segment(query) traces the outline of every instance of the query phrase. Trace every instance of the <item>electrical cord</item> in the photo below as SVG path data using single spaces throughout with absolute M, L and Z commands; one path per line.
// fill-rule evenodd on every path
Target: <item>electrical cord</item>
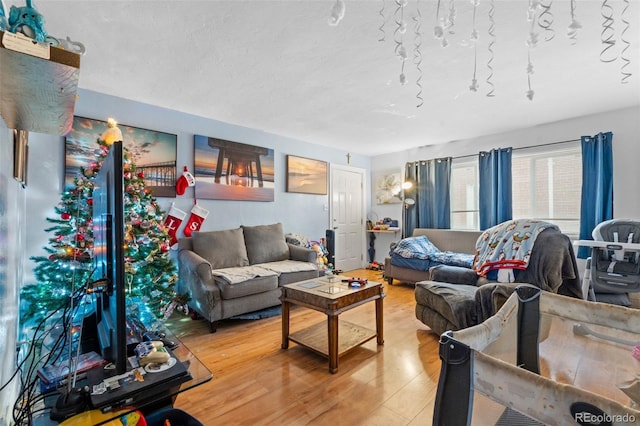
M 72 300 L 81 300 L 85 295 L 85 285 L 77 290 L 57 308 L 40 321 L 36 327 L 27 353 L 19 363 L 13 375 L 0 387 L 0 391 L 6 388 L 20 372 L 20 392 L 13 406 L 13 420 L 16 425 L 31 424 L 33 419 L 33 414 L 45 409 L 32 410 L 46 395 L 42 394 L 36 395 L 38 380 L 37 372 L 40 367 L 57 362 L 68 342 L 68 333 L 64 332 L 57 337 L 50 347 L 49 351 L 34 361 L 35 350 L 52 332 L 55 327 L 60 325 L 63 330 L 69 330 L 78 306 L 76 303 L 73 313 L 69 308 L 72 304 Z M 50 318 L 62 311 L 60 318 L 54 322 L 53 327 L 43 333 L 42 328 Z M 28 370 L 23 371 L 26 362 L 30 362 Z

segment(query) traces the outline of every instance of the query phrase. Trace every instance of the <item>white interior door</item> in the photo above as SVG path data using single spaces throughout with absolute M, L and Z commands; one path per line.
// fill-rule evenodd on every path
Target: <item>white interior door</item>
M 365 220 L 363 215 L 364 209 L 364 170 L 351 167 L 331 165 L 331 226 L 335 233 L 335 268 L 345 271 L 362 268 L 365 240 L 364 236 Z

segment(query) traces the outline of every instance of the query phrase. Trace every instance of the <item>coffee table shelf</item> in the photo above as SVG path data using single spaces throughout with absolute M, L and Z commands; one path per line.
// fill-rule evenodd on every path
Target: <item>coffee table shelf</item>
M 338 357 L 344 354 L 370 340 L 378 336 L 375 331 L 344 320 L 339 322 L 338 329 Z M 289 335 L 289 340 L 294 342 L 328 358 L 329 356 L 329 349 L 327 327 L 326 322 L 322 322 L 296 332 Z

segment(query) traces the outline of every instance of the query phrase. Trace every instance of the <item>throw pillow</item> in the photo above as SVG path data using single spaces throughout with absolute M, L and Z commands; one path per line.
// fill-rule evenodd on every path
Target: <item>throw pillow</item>
M 289 258 L 289 249 L 284 236 L 283 228 L 281 223 L 269 225 L 247 226 L 242 226 L 249 262 L 251 265 L 255 264 L 285 260 Z
M 195 252 L 211 263 L 213 269 L 218 269 L 231 267 L 248 266 L 249 262 L 242 229 L 238 228 L 236 229 L 216 231 L 198 232 L 193 232 L 193 248 Z

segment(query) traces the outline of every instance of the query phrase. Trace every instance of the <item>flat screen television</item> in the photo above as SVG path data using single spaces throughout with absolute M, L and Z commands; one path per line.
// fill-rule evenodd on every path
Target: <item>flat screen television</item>
M 94 246 L 93 250 L 95 266 L 93 279 L 97 281 L 101 280 L 105 283 L 103 291 L 96 293 L 96 318 L 98 339 L 103 358 L 115 366 L 114 374 L 123 374 L 127 368 L 127 342 L 124 243 L 125 222 L 124 213 L 123 150 L 122 142 L 114 142 L 111 147 L 95 179 L 92 199 L 93 205 L 93 224 Z

